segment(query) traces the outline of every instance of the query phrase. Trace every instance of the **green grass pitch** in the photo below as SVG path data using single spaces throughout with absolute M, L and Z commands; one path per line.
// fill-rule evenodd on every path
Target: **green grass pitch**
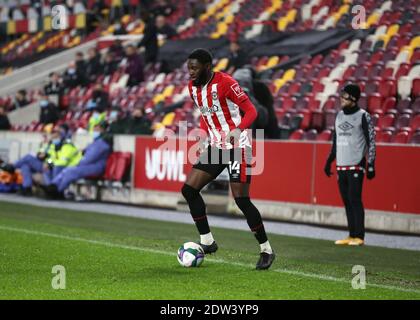
M 254 271 L 258 253 L 258 245 L 250 232 L 213 228 L 212 231 L 219 244 L 217 255 L 207 256 L 201 268 L 182 268 L 176 260 L 176 251 L 183 242 L 199 240 L 194 226 L 183 224 L 59 209 L 46 208 L 1 202 L 0 210 L 0 299 L 420 299 L 420 252 L 373 247 L 337 247 L 330 241 L 275 235 L 269 235 L 271 243 L 277 254 L 277 259 L 269 271 Z M 367 289 L 353 289 L 351 285 L 353 265 L 364 265 L 367 271 Z M 66 290 L 52 289 L 52 268 L 56 265 L 64 265 L 66 273 Z

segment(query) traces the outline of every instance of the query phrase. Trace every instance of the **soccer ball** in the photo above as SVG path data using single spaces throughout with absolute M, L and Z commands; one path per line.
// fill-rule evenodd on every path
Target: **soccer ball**
M 199 244 L 192 242 L 185 242 L 178 250 L 177 259 L 180 264 L 185 267 L 199 267 L 202 263 L 204 259 L 204 252 L 202 248 Z

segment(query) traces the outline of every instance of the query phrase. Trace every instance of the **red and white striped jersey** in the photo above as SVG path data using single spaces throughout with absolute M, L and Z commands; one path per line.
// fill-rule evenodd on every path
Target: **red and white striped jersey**
M 231 149 L 234 145 L 225 142 L 226 135 L 232 130 L 238 127 L 242 120 L 239 105 L 249 100 L 247 95 L 238 84 L 230 75 L 220 72 L 214 72 L 211 80 L 205 86 L 194 86 L 190 80 L 189 85 L 189 89 L 190 95 L 194 102 L 196 107 L 198 107 L 201 113 L 201 123 L 205 122 L 209 136 L 211 145 L 223 149 Z M 241 132 L 239 143 L 239 147 L 251 146 L 246 129 Z

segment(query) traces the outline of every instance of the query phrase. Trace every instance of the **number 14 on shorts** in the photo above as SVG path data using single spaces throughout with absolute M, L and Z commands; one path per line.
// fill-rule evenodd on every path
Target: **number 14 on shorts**
M 237 171 L 235 172 L 239 174 L 240 172 L 240 165 L 238 161 L 229 161 L 229 165 L 228 170 L 229 170 L 229 174 L 232 174 L 233 171 Z

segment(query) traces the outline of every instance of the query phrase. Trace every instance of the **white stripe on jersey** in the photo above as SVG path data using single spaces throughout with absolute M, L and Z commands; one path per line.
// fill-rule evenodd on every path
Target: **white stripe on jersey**
M 213 99 L 213 92 L 218 98 L 217 83 L 214 84 L 212 84 L 211 93 L 212 93 L 211 97 L 213 104 L 217 106 L 217 110 L 215 113 L 221 126 L 222 131 L 227 135 L 230 131 L 229 125 L 227 122 L 219 99 Z M 224 143 L 227 149 L 229 149 L 233 147 L 230 143 Z
M 228 99 L 226 99 L 228 108 L 233 122 L 234 122 L 235 126 L 239 126 L 240 122 L 241 122 L 241 118 L 239 110 L 239 108 L 235 103 Z
M 199 102 L 198 104 L 197 87 L 193 86 L 192 87 L 192 91 L 193 99 L 195 103 L 195 105 L 199 108 L 200 106 Z M 210 142 L 213 141 L 215 141 L 215 138 L 213 133 L 212 130 L 208 130 L 210 135 Z M 200 116 L 204 117 L 206 116 L 202 115 Z
M 212 119 L 211 114 L 205 115 L 205 116 L 212 130 L 209 131 L 213 133 L 213 137 L 217 138 L 216 139 L 212 139 L 216 144 L 220 144 L 222 142 L 221 139 L 221 135 L 218 131 Z M 207 98 L 207 85 L 206 85 L 202 88 L 201 92 L 202 96 L 202 105 L 207 111 L 209 108 Z

